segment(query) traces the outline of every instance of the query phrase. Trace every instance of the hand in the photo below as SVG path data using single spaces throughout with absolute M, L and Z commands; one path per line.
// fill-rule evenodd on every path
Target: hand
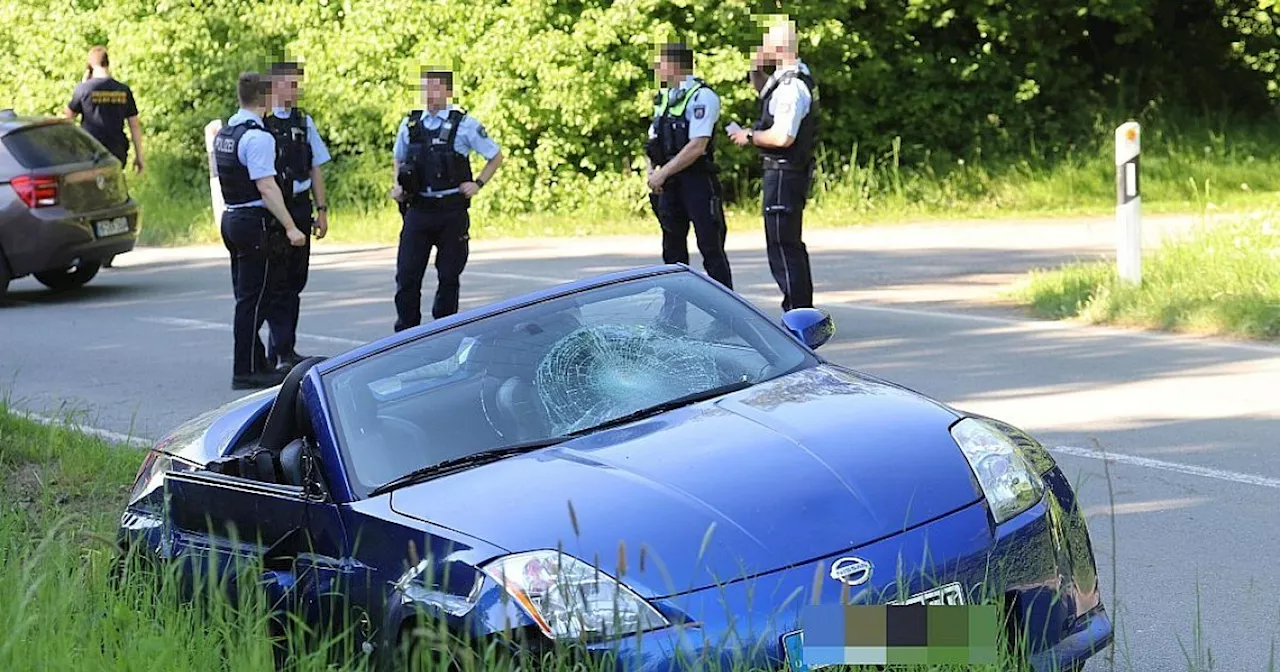
M 469 181 L 461 184 L 459 188 L 461 193 L 468 198 L 473 197 L 480 190 L 480 186 L 474 182 Z
M 664 171 L 660 169 L 650 172 L 647 183 L 650 190 L 654 193 L 661 193 L 666 179 L 666 175 Z
M 327 211 L 321 211 L 317 213 L 316 220 L 316 224 L 314 229 L 316 239 L 318 240 L 322 239 L 327 235 L 328 225 Z
M 301 247 L 306 245 L 308 237 L 302 231 L 295 227 L 287 229 L 287 234 L 292 246 Z
M 403 200 L 403 191 L 402 187 L 398 183 L 392 187 L 389 193 L 389 197 L 399 202 Z
M 731 138 L 734 143 L 739 146 L 745 146 L 751 143 L 749 136 L 749 129 L 741 129 L 731 135 Z
M 144 163 L 141 157 L 134 157 L 134 163 L 135 173 L 139 175 L 143 173 L 144 167 Z

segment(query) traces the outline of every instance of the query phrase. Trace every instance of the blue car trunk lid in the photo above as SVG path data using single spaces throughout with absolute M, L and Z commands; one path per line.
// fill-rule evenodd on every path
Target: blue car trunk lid
M 729 582 L 808 561 L 899 533 L 976 502 L 981 496 L 967 463 L 948 432 L 955 413 L 910 392 L 821 366 L 796 373 L 724 397 L 532 453 L 450 475 L 391 493 L 391 506 L 399 513 L 461 531 L 514 551 L 556 548 L 618 574 L 649 596 L 668 595 Z

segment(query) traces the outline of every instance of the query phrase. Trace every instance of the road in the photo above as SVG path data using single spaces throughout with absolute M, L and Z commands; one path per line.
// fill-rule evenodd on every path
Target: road
M 834 314 L 839 333 L 821 352 L 838 362 L 882 375 L 959 407 L 1000 417 L 1032 432 L 1053 449 L 1084 500 L 1108 603 L 1120 629 L 1114 663 L 1117 670 L 1207 670 L 1265 670 L 1280 624 L 1271 590 L 1280 574 L 1266 559 L 1280 556 L 1280 537 L 1272 523 L 1280 495 L 1280 403 L 1280 347 L 1033 321 L 998 300 L 1001 289 L 1029 269 L 1112 251 L 1112 224 L 1099 222 L 1022 222 L 816 230 L 806 234 L 815 270 L 816 302 Z M 241 394 L 230 390 L 230 285 L 224 250 L 211 248 L 134 251 L 77 295 L 53 295 L 29 278 L 14 283 L 8 305 L 0 308 L 0 391 L 16 406 L 50 417 L 75 412 L 78 422 L 110 432 L 154 438 L 177 422 Z M 333 354 L 391 332 L 394 249 L 354 248 L 320 243 L 304 300 L 299 349 L 306 354 Z M 653 262 L 659 250 L 657 236 L 556 241 L 475 241 L 463 285 L 463 308 L 588 275 Z M 731 233 L 730 256 L 738 290 L 776 316 L 781 310 L 758 234 Z M 1185 230 L 1186 220 L 1148 220 L 1148 242 Z M 1097 658 L 1089 670 L 1110 670 L 1112 660 Z

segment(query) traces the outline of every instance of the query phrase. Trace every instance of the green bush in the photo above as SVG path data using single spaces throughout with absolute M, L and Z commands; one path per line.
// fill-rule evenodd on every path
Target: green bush
M 208 120 L 233 113 L 235 75 L 285 53 L 305 59 L 308 69 L 303 105 L 313 114 L 333 151 L 333 197 L 339 208 L 384 204 L 396 124 L 416 102 L 412 73 L 419 62 L 455 66 L 459 97 L 507 151 L 508 163 L 478 210 L 486 214 L 561 211 L 645 212 L 648 203 L 637 171 L 654 88 L 650 64 L 654 41 L 678 36 L 698 52 L 698 70 L 724 98 L 724 121 L 749 122 L 755 115 L 755 94 L 743 79 L 751 48 L 759 40 L 761 3 L 730 0 L 713 3 L 648 0 L 463 0 L 361 2 L 320 0 L 0 0 L 0 42 L 12 48 L 0 62 L 1 103 L 29 113 L 58 113 L 81 75 L 86 47 L 99 42 L 109 46 L 117 76 L 134 86 L 148 134 L 148 155 L 173 157 L 178 184 L 204 184 L 203 127 Z M 1008 156 L 1054 158 L 1120 120 L 1158 110 L 1221 110 L 1257 116 L 1270 108 L 1278 50 L 1272 0 L 1074 0 L 1047 4 L 1031 0 L 834 0 L 791 9 L 800 31 L 802 57 L 813 66 L 820 85 L 827 175 L 848 171 L 854 146 L 865 157 L 932 169 Z M 731 199 L 749 190 L 758 159 L 721 141 Z

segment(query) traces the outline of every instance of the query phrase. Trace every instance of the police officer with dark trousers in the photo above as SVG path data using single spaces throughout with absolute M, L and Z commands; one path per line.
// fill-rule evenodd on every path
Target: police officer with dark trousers
M 687 237 L 691 221 L 707 275 L 731 289 L 732 281 L 729 261 L 725 249 L 727 229 L 722 202 L 722 191 L 714 158 L 714 128 L 720 114 L 720 98 L 703 80 L 693 76 L 693 52 L 683 44 L 671 43 L 662 46 L 655 67 L 655 73 L 664 87 L 655 99 L 655 109 L 646 149 L 649 165 L 648 185 L 652 193 L 651 200 L 662 229 L 663 263 L 689 263 Z
M 750 77 L 760 94 L 760 118 L 752 129 L 740 129 L 732 134 L 733 141 L 740 146 L 751 145 L 759 149 L 763 159 L 763 210 L 768 259 L 772 273 L 783 294 L 782 308 L 786 310 L 813 306 L 813 289 L 807 248 L 802 240 L 802 217 L 814 170 L 814 147 L 818 121 L 814 81 L 807 66 L 797 56 L 795 24 L 787 20 L 776 23 L 766 34 L 754 57 L 755 68 Z M 771 75 L 765 76 L 763 69 L 770 66 L 775 68 Z
M 305 235 L 314 232 L 316 240 L 325 238 L 328 228 L 326 196 L 322 166 L 331 158 L 310 116 L 296 106 L 303 69 L 299 63 L 284 62 L 274 64 L 270 71 L 272 112 L 264 118 L 265 126 L 276 140 L 276 167 L 285 184 L 284 199 L 293 221 Z M 300 295 L 307 283 L 309 267 L 310 242 L 303 246 L 290 248 L 284 271 L 284 282 L 287 287 L 277 319 L 269 319 L 270 337 L 266 354 L 268 361 L 287 371 L 307 357 L 295 351 L 297 327 L 300 311 Z
M 459 107 L 449 104 L 453 94 L 453 73 L 443 70 L 428 70 L 421 73 L 419 83 L 425 110 L 413 110 L 400 125 L 393 148 L 396 180 L 390 196 L 399 202 L 403 220 L 397 259 L 395 306 L 398 315 L 393 329 L 398 332 L 421 324 L 421 289 L 432 247 L 436 250 L 435 264 L 438 284 L 431 315 L 437 319 L 457 313 L 459 304 L 460 279 L 469 255 L 469 202 L 492 178 L 503 159 L 499 146 L 489 137 L 482 124 Z M 473 151 L 488 160 L 478 177 L 473 175 L 469 157 Z
M 240 108 L 213 139 L 215 166 L 226 208 L 222 216 L 221 230 L 224 243 L 230 254 L 235 303 L 232 389 L 249 389 L 270 387 L 282 383 L 287 372 L 279 371 L 268 361 L 258 332 L 267 319 L 279 320 L 287 288 L 283 282 L 291 248 L 305 246 L 308 238 L 296 225 L 285 203 L 282 186 L 289 187 L 277 173 L 275 139 L 265 128 L 263 116 L 268 110 L 269 82 L 257 73 L 244 73 L 238 79 L 237 90 Z

